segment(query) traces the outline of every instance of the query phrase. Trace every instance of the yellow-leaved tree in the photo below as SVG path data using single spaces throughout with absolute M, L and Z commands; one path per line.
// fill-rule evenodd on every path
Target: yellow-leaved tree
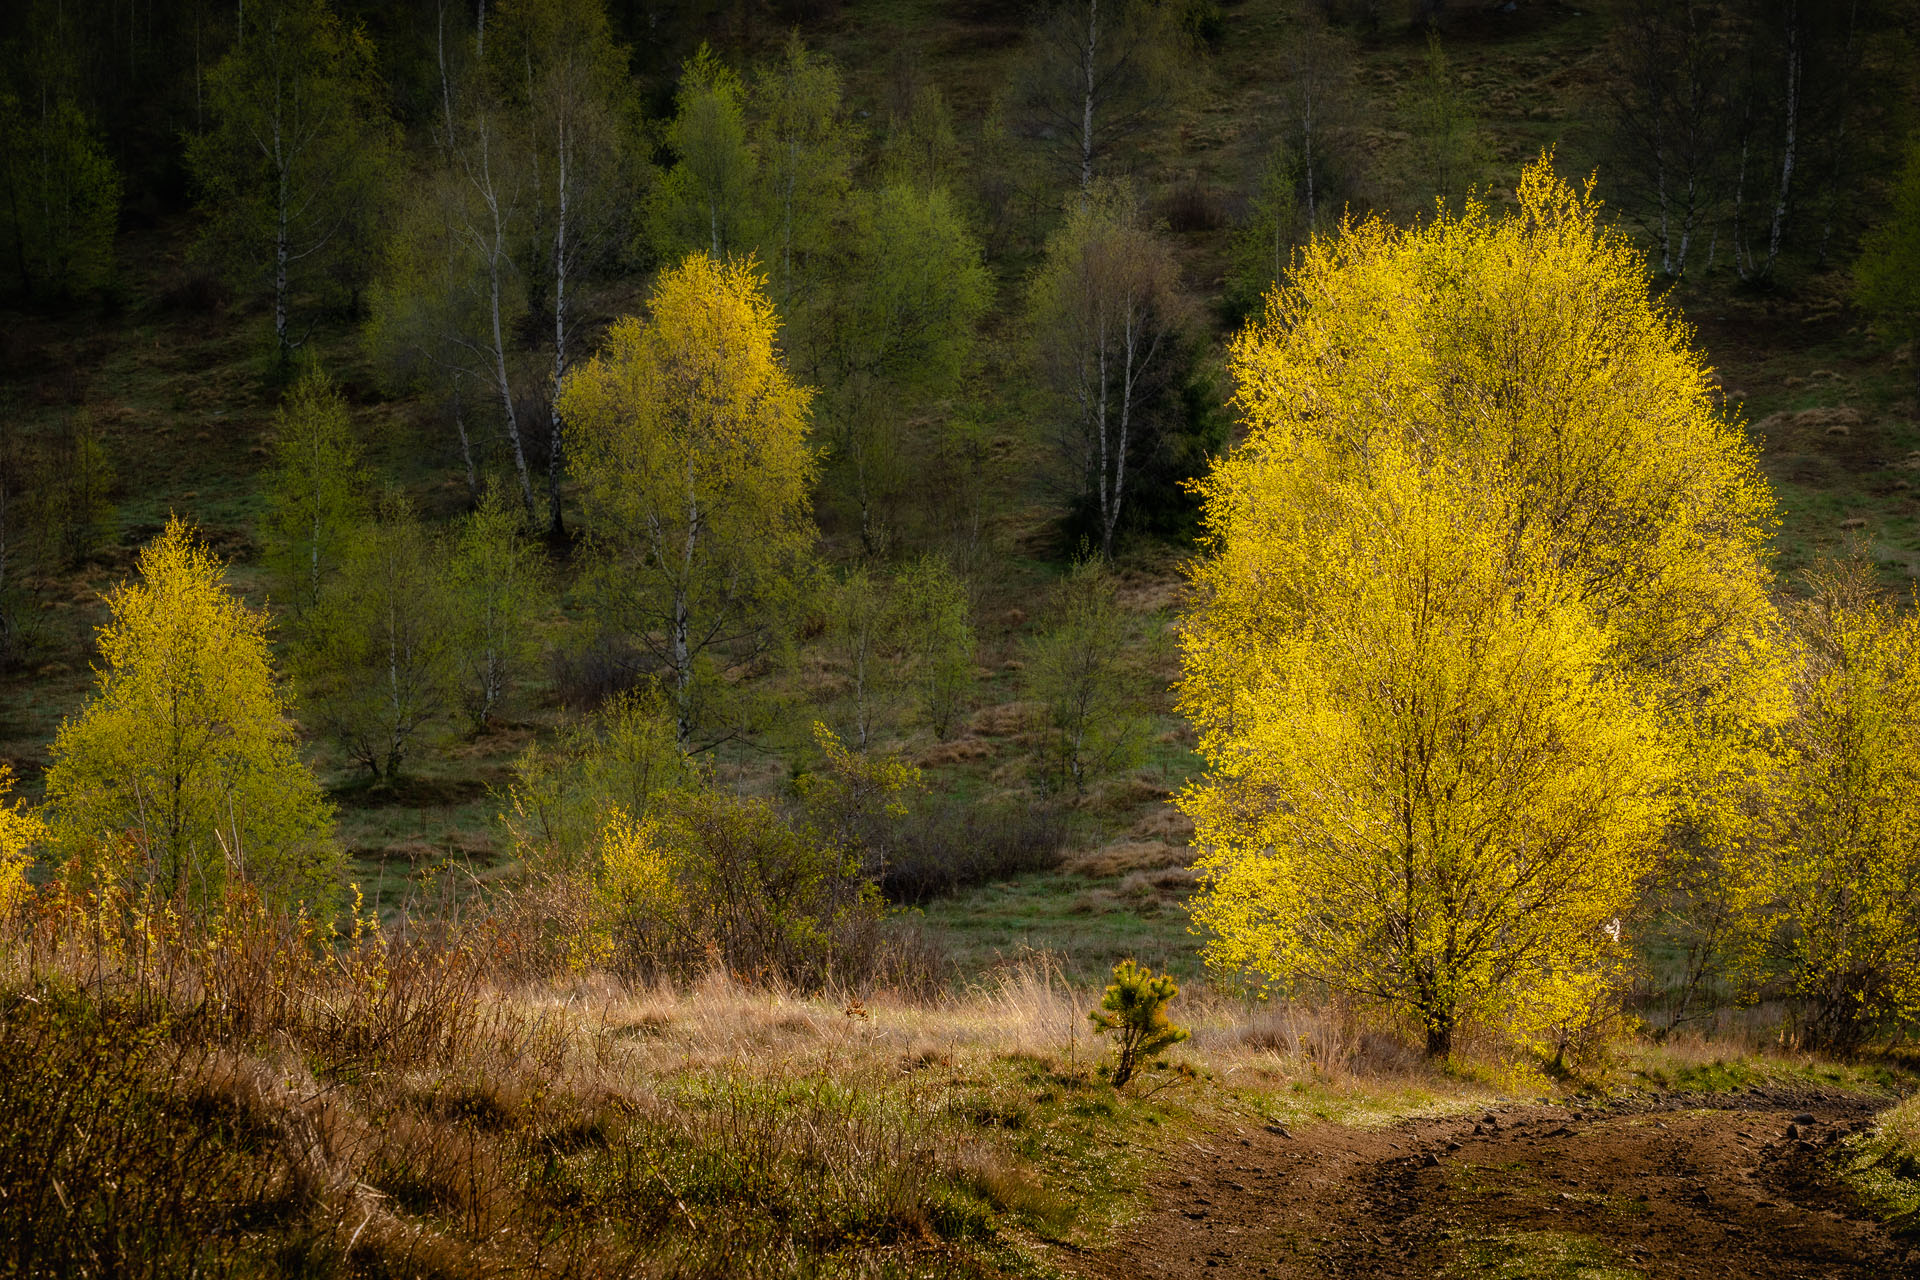
M 101 658 L 94 695 L 79 715 L 63 723 L 53 744 L 44 811 L 53 844 L 80 868 L 130 839 L 158 890 L 180 901 L 206 901 L 232 879 L 245 879 L 278 905 L 325 899 L 337 887 L 341 859 L 331 809 L 297 752 L 288 699 L 270 664 L 266 617 L 228 591 L 220 562 L 176 516 L 138 558 L 139 581 L 122 584 L 107 597 L 111 620 L 98 631 Z
M 1313 243 L 1231 351 L 1246 440 L 1201 483 L 1208 553 L 1194 571 L 1196 599 L 1185 625 L 1181 708 L 1195 723 L 1210 774 L 1181 798 L 1195 822 L 1211 963 L 1267 983 L 1316 982 L 1378 1000 L 1420 1022 L 1430 1053 L 1447 1053 L 1463 1019 L 1491 1025 L 1532 1048 L 1559 1049 L 1602 1011 L 1628 954 L 1617 942 L 1670 824 L 1694 817 L 1682 795 L 1721 798 L 1786 710 L 1785 677 L 1763 548 L 1772 506 L 1740 428 L 1720 414 L 1684 327 L 1647 294 L 1644 268 L 1630 246 L 1600 227 L 1591 197 L 1559 183 L 1544 160 L 1524 172 L 1516 211 L 1499 216 L 1479 202 L 1410 231 L 1372 220 Z
M 778 640 L 815 535 L 808 498 L 816 463 L 808 444 L 810 390 L 792 381 L 776 342 L 778 322 L 752 260 L 720 262 L 697 252 L 661 274 L 650 296 L 647 318 L 616 321 L 597 356 L 570 374 L 559 396 L 571 464 L 582 485 L 588 537 L 601 557 L 600 600 L 607 620 L 650 653 L 673 698 L 678 741 L 723 737 L 732 727 L 725 676 L 755 661 Z
M 1804 650 L 1796 684 L 1798 708 L 1772 781 L 1761 872 L 1745 887 L 1754 892 L 1750 943 L 1759 945 L 1753 976 L 1779 980 L 1801 1005 L 1800 1035 L 1809 1045 L 1852 1052 L 1870 1036 L 1920 1017 L 1920 618 L 1910 610 L 1897 612 L 1877 596 L 1871 564 L 1826 567 L 1814 575 L 1812 598 L 1800 606 Z

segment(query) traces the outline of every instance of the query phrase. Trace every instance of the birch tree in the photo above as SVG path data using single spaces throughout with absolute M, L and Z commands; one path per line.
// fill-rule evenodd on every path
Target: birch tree
M 1083 501 L 1088 503 L 1097 525 L 1101 558 L 1110 560 L 1126 497 L 1130 463 L 1151 427 L 1152 396 L 1172 363 L 1170 356 L 1188 322 L 1189 305 L 1179 288 L 1177 267 L 1166 244 L 1146 222 L 1127 187 L 1103 187 L 1072 204 L 1065 226 L 1050 239 L 1044 264 L 1029 289 L 1029 311 L 1040 368 L 1057 396 L 1062 412 L 1061 444 Z
M 1698 236 L 1707 230 L 1724 197 L 1725 161 L 1733 130 L 1727 116 L 1729 48 L 1719 33 L 1717 7 L 1698 1 L 1635 0 L 1615 29 L 1613 54 L 1615 70 L 1609 88 L 1617 180 L 1654 235 L 1662 275 L 1677 277 L 1685 273 Z
M 276 349 L 282 362 L 288 360 L 312 327 L 297 327 L 294 312 L 303 292 L 313 290 L 355 293 L 365 280 L 361 270 L 387 193 L 397 134 L 376 79 L 373 46 L 361 30 L 343 24 L 323 0 L 256 0 L 241 10 L 234 48 L 207 74 L 210 129 L 189 139 L 186 154 L 208 218 L 204 243 L 213 255 L 226 261 L 243 283 L 269 296 Z
M 319 728 L 377 783 L 397 780 L 407 760 L 443 727 L 452 694 L 450 604 L 444 559 L 403 495 L 391 488 L 382 495 L 374 519 L 359 529 L 339 572 L 302 625 L 295 664 L 303 703 Z
M 346 405 L 336 388 L 316 364 L 307 366 L 276 413 L 272 466 L 263 536 L 265 562 L 296 613 L 304 613 L 317 605 L 324 587 L 338 571 L 366 513 L 365 490 L 367 482 Z
M 726 675 L 743 671 L 779 641 L 815 534 L 808 500 L 816 464 L 808 443 L 810 390 L 791 380 L 776 342 L 777 322 L 758 269 L 750 260 L 722 263 L 697 252 L 661 274 L 650 294 L 647 317 L 617 320 L 598 355 L 576 369 L 560 392 L 573 470 L 582 483 L 588 538 L 600 557 L 599 601 L 608 618 L 642 646 L 662 675 L 674 705 L 677 738 L 683 746 L 726 738 L 740 727 L 725 711 Z
M 627 52 L 614 43 L 602 0 L 509 0 L 497 11 L 489 56 L 508 99 L 523 113 L 532 178 L 532 232 L 525 275 L 534 312 L 551 310 L 549 387 L 559 388 L 570 368 L 584 278 L 620 248 L 635 167 L 634 120 L 625 103 Z M 550 396 L 548 413 L 547 522 L 550 536 L 563 535 L 562 484 L 564 466 L 562 420 Z
M 175 518 L 138 556 L 138 577 L 107 595 L 109 619 L 99 632 L 101 659 L 92 698 L 56 735 L 46 778 L 46 814 L 54 844 L 78 871 L 130 834 L 146 852 L 155 888 L 181 902 L 206 902 L 232 881 L 252 883 L 272 902 L 325 902 L 337 888 L 341 859 L 331 809 L 298 753 L 290 702 L 271 665 L 267 615 L 247 607 L 225 584 L 224 567 L 184 523 Z
M 716 258 L 749 250 L 754 242 L 752 194 L 756 165 L 748 143 L 744 88 L 739 76 L 703 44 L 683 66 L 673 117 L 664 130 L 664 141 L 675 159 L 647 200 L 650 231 L 656 251 L 672 259 L 697 248 Z
M 1180 68 L 1182 36 L 1174 26 L 1173 6 L 1142 0 L 1061 0 L 1045 11 L 1031 34 L 1026 58 L 1017 73 L 1016 95 L 1033 129 L 1083 190 L 1090 189 L 1114 150 L 1150 122 L 1171 99 Z
M 777 59 L 761 68 L 754 78 L 750 98 L 750 133 L 757 162 L 764 258 L 770 268 L 775 302 L 792 324 L 801 294 L 807 292 L 831 243 L 831 227 L 850 193 L 853 152 L 838 71 L 830 60 L 808 50 L 794 32 Z

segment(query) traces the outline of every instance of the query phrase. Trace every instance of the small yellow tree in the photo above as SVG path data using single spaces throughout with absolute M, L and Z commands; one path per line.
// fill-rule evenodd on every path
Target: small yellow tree
M 1420 1020 L 1431 1052 L 1446 1052 L 1461 1018 L 1495 1022 L 1537 1046 L 1607 993 L 1620 917 L 1634 905 L 1663 824 L 1727 802 L 1787 709 L 1786 675 L 1763 549 L 1773 510 L 1742 432 L 1719 413 L 1685 328 L 1648 296 L 1643 263 L 1543 161 L 1523 174 L 1516 213 L 1497 216 L 1479 202 L 1410 231 L 1371 221 L 1310 244 L 1288 282 L 1231 350 L 1247 440 L 1201 484 L 1210 554 L 1195 569 L 1196 603 L 1186 623 L 1181 707 L 1196 725 L 1211 775 L 1182 798 L 1196 822 L 1213 963 L 1263 979 L 1317 980 L 1374 996 Z
M 755 659 L 772 644 L 815 534 L 808 499 L 816 463 L 807 443 L 810 391 L 790 379 L 776 342 L 777 321 L 752 261 L 719 262 L 698 252 L 661 275 L 650 297 L 649 318 L 616 321 L 600 353 L 569 376 L 559 398 L 573 469 L 582 482 L 588 536 L 603 557 L 602 600 L 611 620 L 645 646 L 665 673 L 683 746 L 710 727 L 723 734 L 709 696 L 725 688 L 717 677 Z
M 46 816 L 54 843 L 70 858 L 83 859 L 129 835 L 145 854 L 156 885 L 177 899 L 206 899 L 232 877 L 245 878 L 281 904 L 323 897 L 336 887 L 341 855 L 333 836 L 332 813 L 311 773 L 298 757 L 287 698 L 270 665 L 266 617 L 237 599 L 223 584 L 223 566 L 175 517 L 139 557 L 139 581 L 122 585 L 107 597 L 111 618 L 98 634 L 101 658 L 95 694 L 83 711 L 59 729 L 46 778 Z

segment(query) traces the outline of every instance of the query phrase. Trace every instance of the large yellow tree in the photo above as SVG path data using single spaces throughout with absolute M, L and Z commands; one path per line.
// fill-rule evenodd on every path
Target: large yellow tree
M 808 497 L 816 463 L 808 444 L 810 390 L 793 382 L 776 341 L 778 322 L 752 260 L 720 262 L 697 252 L 661 274 L 650 296 L 647 318 L 616 321 L 598 355 L 569 375 L 559 397 L 573 471 L 582 483 L 588 537 L 602 555 L 601 598 L 611 621 L 650 653 L 671 689 L 681 745 L 709 732 L 724 733 L 724 677 L 757 659 L 780 636 L 779 624 L 815 535 Z
M 1741 430 L 1721 413 L 1683 325 L 1648 295 L 1641 261 L 1543 161 L 1523 174 L 1517 210 L 1499 215 L 1480 203 L 1410 231 L 1371 221 L 1315 242 L 1231 351 L 1246 439 L 1202 484 L 1208 553 L 1195 569 L 1196 602 L 1186 624 L 1181 706 L 1197 727 L 1210 774 L 1182 797 L 1196 821 L 1210 961 L 1263 981 L 1316 981 L 1378 999 L 1421 1023 L 1431 1052 L 1446 1052 L 1462 1019 L 1487 1021 L 1536 1046 L 1589 1012 L 1623 958 L 1615 942 L 1682 794 L 1716 795 L 1787 701 L 1763 549 L 1772 507 Z
M 46 816 L 52 840 L 70 858 L 84 859 L 129 838 L 143 854 L 160 890 L 182 900 L 203 900 L 233 878 L 245 878 L 281 904 L 324 897 L 337 886 L 340 857 L 330 807 L 298 754 L 287 698 L 271 667 L 265 615 L 244 605 L 223 583 L 223 566 L 176 516 L 138 558 L 139 581 L 123 584 L 107 597 L 111 618 L 98 634 L 101 659 L 94 698 L 58 731 L 46 780 Z

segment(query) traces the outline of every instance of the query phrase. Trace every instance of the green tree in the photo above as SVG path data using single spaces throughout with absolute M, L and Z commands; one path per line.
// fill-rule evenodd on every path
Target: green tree
M 651 193 L 648 218 L 654 247 L 663 257 L 676 258 L 690 250 L 703 249 L 716 258 L 749 250 L 755 240 L 752 193 L 756 174 L 755 159 L 748 144 L 744 89 L 740 79 L 704 43 L 683 66 L 674 116 L 665 129 L 665 141 L 675 160 Z
M 1470 93 L 1462 86 L 1437 34 L 1429 32 L 1427 58 L 1408 91 L 1411 140 L 1409 205 L 1422 211 L 1430 210 L 1436 200 L 1451 212 L 1459 210 L 1485 161 L 1485 145 Z
M 894 657 L 899 618 L 890 583 L 861 565 L 849 569 L 832 589 L 827 634 L 831 646 L 845 670 L 855 748 L 863 753 L 891 710 L 897 686 Z
M 1029 645 L 1024 676 L 1030 695 L 1044 707 L 1046 742 L 1043 772 L 1048 785 L 1082 794 L 1097 777 L 1128 765 L 1138 748 L 1144 726 L 1134 693 L 1135 675 L 1129 668 L 1128 625 L 1116 599 L 1111 574 L 1097 558 L 1079 559 L 1053 592 L 1045 628 Z
M 1172 1023 L 1165 1009 L 1178 994 L 1178 987 L 1171 975 L 1154 975 L 1150 969 L 1129 959 L 1121 961 L 1113 970 L 1113 980 L 1103 994 L 1101 1007 L 1088 1013 L 1095 1031 L 1114 1034 L 1116 1059 L 1110 1080 L 1115 1088 L 1125 1086 L 1143 1061 L 1191 1037 L 1189 1031 Z
M 373 45 L 360 29 L 343 24 L 323 0 L 255 0 L 241 9 L 238 34 L 230 51 L 206 76 L 211 129 L 188 139 L 187 155 L 208 219 L 205 243 L 249 288 L 258 287 L 270 298 L 278 357 L 285 362 L 303 340 L 292 315 L 297 295 L 309 289 L 342 289 L 357 297 L 395 159 L 397 136 L 376 77 Z
M 904 645 L 910 658 L 909 676 L 926 720 L 939 740 L 946 740 L 966 710 L 968 694 L 972 684 L 975 643 L 971 624 L 967 587 L 943 556 L 928 554 L 911 563 L 901 575 L 898 587 Z
M 537 626 L 553 604 L 543 552 L 529 540 L 523 512 L 496 485 L 490 485 L 476 510 L 463 520 L 454 541 L 448 571 L 453 613 L 452 646 L 460 697 L 476 731 L 484 729 L 505 705 L 541 651 Z
M 1231 248 L 1233 271 L 1228 284 L 1228 297 L 1244 312 L 1256 312 L 1264 297 L 1284 277 L 1294 249 L 1310 234 L 1310 225 L 1299 203 L 1296 182 L 1297 165 L 1292 154 L 1282 146 L 1268 155 L 1244 219 L 1234 233 Z
M 1892 205 L 1883 221 L 1867 235 L 1854 271 L 1856 296 L 1863 307 L 1870 311 L 1892 335 L 1920 340 L 1920 134 L 1911 140 L 1894 187 Z M 1920 389 L 1920 342 L 1916 342 L 1912 360 L 1917 385 Z
M 1126 497 L 1130 470 L 1152 446 L 1156 400 L 1170 376 L 1190 320 L 1190 305 L 1180 289 L 1178 267 L 1164 238 L 1145 219 L 1129 186 L 1102 184 L 1071 204 L 1065 225 L 1049 239 L 1045 261 L 1029 286 L 1028 306 L 1037 362 L 1059 404 L 1059 440 L 1079 502 L 1093 515 L 1102 556 L 1110 560 Z
M 561 872 L 579 871 L 591 857 L 597 839 L 616 814 L 640 821 L 654 816 L 661 798 L 701 783 L 701 774 L 677 740 L 673 706 L 650 687 L 616 694 L 589 716 L 565 726 L 551 742 L 534 741 L 516 761 L 510 791 L 510 810 L 503 818 L 519 858 L 533 866 Z
M 38 459 L 34 481 L 24 500 L 28 525 L 38 534 L 38 558 L 44 565 L 80 565 L 113 540 L 117 511 L 112 498 L 119 481 L 100 428 L 84 407 L 70 414 Z
M 757 162 L 759 221 L 765 228 L 762 256 L 772 270 L 774 300 L 784 315 L 795 316 L 797 304 L 816 282 L 833 239 L 832 230 L 850 192 L 853 151 L 838 71 L 830 60 L 807 49 L 796 32 L 791 33 L 780 57 L 760 69 L 754 78 L 749 103 L 750 145 Z
M 722 264 L 697 252 L 659 277 L 650 296 L 648 318 L 616 321 L 600 353 L 570 376 L 559 396 L 592 541 L 601 557 L 601 608 L 656 659 L 675 701 L 678 739 L 686 746 L 700 733 L 730 733 L 715 698 L 728 692 L 719 677 L 757 660 L 782 636 L 815 535 L 808 497 L 816 466 L 807 442 L 811 391 L 791 380 L 775 342 L 777 321 L 752 261 Z
M 297 671 L 303 699 L 320 728 L 376 781 L 396 781 L 408 757 L 442 728 L 453 694 L 451 604 L 444 561 L 403 495 L 391 488 L 382 495 L 374 520 L 362 526 L 348 545 L 339 573 L 326 585 L 301 629 Z
M 832 472 L 859 516 L 863 545 L 870 556 L 882 553 L 888 536 L 887 519 L 912 470 L 908 421 L 955 387 L 971 354 L 980 319 L 991 301 L 992 290 L 979 245 L 943 190 L 892 186 L 852 200 L 838 260 L 811 351 L 826 389 L 819 409 L 831 447 Z
M 882 171 L 886 185 L 901 185 L 924 191 L 960 189 L 963 159 L 950 104 L 938 86 L 930 81 L 916 85 L 904 109 L 891 113 L 882 155 Z
M 35 108 L 8 94 L 0 93 L 0 252 L 9 252 L 23 295 L 68 296 L 101 286 L 113 271 L 113 247 L 121 195 L 121 179 L 84 112 L 71 99 L 43 97 Z
M 511 88 L 505 98 L 524 113 L 535 182 L 533 229 L 521 274 L 530 284 L 534 311 L 551 315 L 550 386 L 559 387 L 570 370 L 581 288 L 620 248 L 636 175 L 638 119 L 628 106 L 627 51 L 614 43 L 603 0 L 506 0 L 494 16 L 488 58 L 496 65 L 495 76 Z M 550 407 L 548 427 L 547 493 L 549 534 L 558 538 L 564 532 L 562 489 L 564 441 L 560 414 Z
M 307 364 L 277 411 L 264 534 L 265 563 L 296 610 L 302 613 L 316 606 L 328 581 L 337 573 L 366 513 L 365 493 L 368 481 L 344 400 L 317 363 Z
M 280 903 L 323 901 L 336 887 L 341 858 L 333 836 L 332 814 L 310 772 L 298 758 L 288 699 L 270 664 L 266 615 L 248 608 L 225 587 L 223 567 L 176 517 L 139 555 L 139 581 L 121 585 L 107 597 L 110 618 L 99 634 L 101 661 L 94 695 L 80 713 L 60 726 L 46 778 L 46 817 L 57 847 L 80 864 L 130 835 L 146 858 L 157 886 L 177 899 L 205 901 L 231 879 L 246 880 Z

